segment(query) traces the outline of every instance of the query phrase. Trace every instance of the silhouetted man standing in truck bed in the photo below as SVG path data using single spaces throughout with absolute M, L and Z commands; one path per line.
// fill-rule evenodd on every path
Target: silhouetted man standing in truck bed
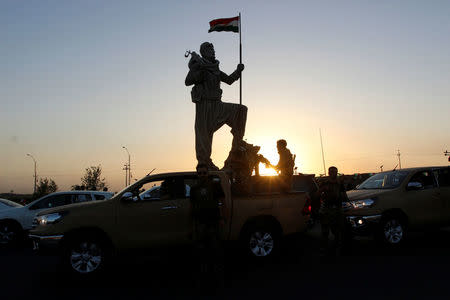
M 281 139 L 277 141 L 277 149 L 279 156 L 279 160 L 278 164 L 272 167 L 279 173 L 279 177 L 280 187 L 282 191 L 289 191 L 292 187 L 293 169 L 295 164 L 293 156 L 290 151 L 287 147 L 287 143 L 285 139 Z

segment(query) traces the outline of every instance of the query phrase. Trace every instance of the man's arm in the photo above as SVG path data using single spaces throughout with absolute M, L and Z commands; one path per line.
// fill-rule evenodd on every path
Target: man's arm
M 316 192 L 316 197 L 320 198 L 325 191 L 326 191 L 327 187 L 326 182 L 321 182 L 319 185 L 319 187 L 317 191 Z
M 244 69 L 244 65 L 243 64 L 239 64 L 237 68 L 232 74 L 228 75 L 225 73 L 221 71 L 220 74 L 220 79 L 221 81 L 230 85 L 240 78 L 241 74 Z
M 341 185 L 341 191 L 342 201 L 345 202 L 350 202 L 350 201 L 347 195 L 344 184 L 342 182 Z
M 278 163 L 273 167 L 277 170 L 279 170 L 283 168 L 287 165 L 287 162 L 288 158 L 286 157 L 287 153 L 286 152 L 282 152 L 281 154 L 280 152 L 280 157 Z

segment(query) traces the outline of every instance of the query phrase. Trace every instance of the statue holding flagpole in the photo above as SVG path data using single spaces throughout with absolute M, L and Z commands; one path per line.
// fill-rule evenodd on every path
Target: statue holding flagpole
M 213 45 L 208 42 L 203 42 L 200 47 L 200 55 L 194 52 L 187 52 L 185 56 L 192 55 L 188 64 L 189 70 L 185 80 L 186 87 L 193 85 L 191 92 L 191 97 L 196 106 L 195 129 L 195 139 L 196 157 L 199 165 L 206 165 L 209 170 L 219 170 L 211 160 L 212 142 L 214 133 L 225 124 L 231 127 L 231 133 L 233 134 L 232 151 L 239 148 L 243 143 L 247 114 L 247 107 L 242 104 L 242 90 L 240 86 L 240 104 L 222 102 L 222 90 L 219 83 L 224 82 L 230 85 L 240 78 L 245 66 L 242 64 L 241 45 L 240 48 L 240 62 L 234 72 L 229 75 L 226 74 L 219 69 L 219 62 L 215 56 L 215 51 Z M 210 28 L 209 32 L 216 31 L 222 31 L 241 32 L 239 15 L 238 17 L 223 19 L 217 19 L 210 22 Z

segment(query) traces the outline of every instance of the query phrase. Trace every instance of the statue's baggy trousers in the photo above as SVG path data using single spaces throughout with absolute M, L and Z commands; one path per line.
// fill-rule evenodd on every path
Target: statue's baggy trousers
M 247 116 L 247 107 L 243 105 L 231 103 L 225 103 L 219 100 L 213 101 L 206 100 L 196 103 L 195 134 L 195 138 L 196 156 L 199 163 L 203 163 L 208 165 L 212 165 L 211 157 L 213 134 L 225 124 L 231 127 L 231 132 L 233 135 L 233 146 L 237 146 L 242 139 L 245 133 L 245 128 Z

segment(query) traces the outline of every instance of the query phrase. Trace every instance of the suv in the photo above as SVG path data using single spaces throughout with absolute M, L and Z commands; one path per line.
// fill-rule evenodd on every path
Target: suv
M 37 249 L 55 246 L 62 250 L 63 262 L 70 270 L 78 274 L 92 274 L 101 269 L 113 254 L 126 253 L 131 250 L 187 245 L 192 244 L 192 226 L 191 207 L 189 198 L 191 187 L 197 183 L 197 172 L 180 172 L 159 174 L 147 176 L 126 188 L 109 200 L 69 205 L 65 207 L 51 209 L 39 213 L 35 220 L 38 226 L 29 233 Z M 271 256 L 278 251 L 280 239 L 284 235 L 304 231 L 307 225 L 310 209 L 306 192 L 300 191 L 280 192 L 276 177 L 253 177 L 250 184 L 237 189 L 226 173 L 221 171 L 210 172 L 214 195 L 222 205 L 222 212 L 225 219 L 222 234 L 222 240 L 240 241 L 243 249 L 251 258 L 264 259 Z
M 354 190 L 347 192 L 350 202 L 350 208 L 346 212 L 346 217 L 350 224 L 354 235 L 365 235 L 374 234 L 378 238 L 388 244 L 394 245 L 399 244 L 405 239 L 408 230 L 421 229 L 428 227 L 440 227 L 450 225 L 450 167 L 421 167 L 389 171 L 376 174 L 366 180 Z
M 42 197 L 24 206 L 19 205 L 11 208 L 0 211 L 0 244 L 11 244 L 17 242 L 24 234 L 24 233 L 32 228 L 33 220 L 36 214 L 46 209 L 57 207 L 70 204 L 98 200 L 110 199 L 114 194 L 110 192 L 90 191 L 68 191 L 66 192 L 56 192 Z

